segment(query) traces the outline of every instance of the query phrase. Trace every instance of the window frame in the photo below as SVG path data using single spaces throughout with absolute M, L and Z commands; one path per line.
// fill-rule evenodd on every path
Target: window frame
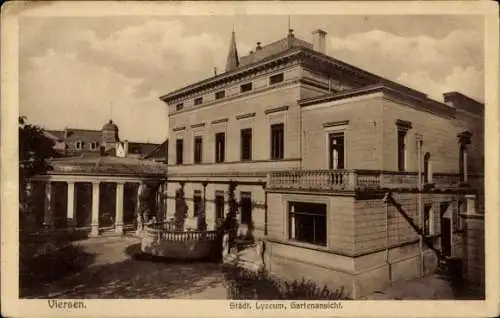
M 280 73 L 269 76 L 269 84 L 270 86 L 278 84 L 284 82 L 284 72 Z
M 198 164 L 202 163 L 203 161 L 203 137 L 199 135 L 195 135 L 193 139 L 193 163 Z M 199 150 L 198 148 L 199 145 Z M 198 156 L 199 154 L 199 158 Z
M 177 138 L 176 141 L 176 165 L 182 165 L 184 162 L 184 139 L 182 138 Z M 179 153 L 179 146 L 181 151 Z
M 244 128 L 240 129 L 240 161 L 251 161 L 252 159 L 253 136 L 253 129 L 250 127 L 246 128 Z M 245 143 L 244 142 L 246 139 L 243 137 L 248 137 L 249 139 L 249 145 L 247 145 L 247 148 L 244 147 Z M 248 156 L 243 156 L 247 153 L 245 153 L 245 149 L 248 149 Z
M 225 98 L 225 90 L 223 90 L 215 92 L 214 96 L 215 100 L 219 100 Z
M 182 110 L 184 107 L 184 103 L 179 103 L 175 105 L 175 110 L 178 111 Z
M 214 159 L 215 163 L 221 163 L 225 162 L 226 158 L 226 133 L 224 132 L 216 132 L 215 135 L 215 157 Z M 222 142 L 221 153 L 219 153 L 219 143 L 222 139 Z M 220 141 L 218 138 L 219 136 L 223 136 L 223 137 Z
M 434 234 L 433 228 L 434 224 L 433 219 L 434 216 L 433 205 L 432 203 L 425 203 L 423 207 L 423 219 L 422 232 L 424 236 L 430 236 Z M 428 219 L 428 223 L 426 226 L 426 219 L 427 219 Z M 426 217 L 426 214 L 428 214 L 427 218 Z
M 203 96 L 199 96 L 201 97 L 196 97 L 193 102 L 195 106 L 197 106 L 203 104 Z
M 346 139 L 345 132 L 343 131 L 329 131 L 327 136 L 328 140 L 328 169 L 333 170 L 341 170 L 346 169 Z M 334 148 L 332 142 L 335 136 L 338 137 L 342 136 L 342 155 L 338 156 L 337 162 L 337 166 L 335 169 L 333 166 L 333 162 L 332 155 Z M 338 167 L 340 162 L 342 163 L 342 167 Z M 342 161 L 338 160 L 338 159 L 342 158 Z
M 250 82 L 242 84 L 240 86 L 240 93 L 243 93 L 248 92 L 253 90 L 253 82 Z
M 275 123 L 270 125 L 270 159 L 273 160 L 283 160 L 285 157 L 285 125 L 284 121 L 279 123 Z M 281 136 L 279 136 L 275 137 L 275 133 L 278 131 L 281 131 Z M 281 144 L 279 141 L 275 141 L 276 137 L 281 139 Z M 274 127 L 281 127 L 281 129 L 277 129 Z
M 407 147 L 408 131 L 405 129 L 398 128 L 397 131 L 397 171 L 402 172 L 403 172 L 407 171 L 408 167 L 407 160 Z
M 292 200 L 288 200 L 286 207 L 287 208 L 286 213 L 287 220 L 286 224 L 287 232 L 287 236 L 288 240 L 299 243 L 303 244 L 307 244 L 313 246 L 324 247 L 328 247 L 328 232 L 329 228 L 328 223 L 329 218 L 328 215 L 328 211 L 329 205 L 325 202 L 319 202 L 307 200 L 308 201 L 299 201 L 299 198 L 295 198 Z M 296 215 L 303 217 L 313 216 L 313 238 L 312 242 L 307 240 L 303 238 L 298 238 L 296 224 L 297 220 Z M 313 212 L 295 211 L 297 210 L 292 211 L 292 206 L 295 204 L 308 204 L 322 206 L 324 209 L 324 213 Z M 323 219 L 324 226 L 323 233 L 324 237 L 317 241 L 315 227 L 316 221 L 314 221 L 318 218 Z
M 203 198 L 201 190 L 194 190 L 193 193 L 193 217 L 197 217 L 201 215 L 197 212 L 200 211 L 197 209 L 197 203 L 201 204 L 200 205 L 198 208 L 204 209 L 203 208 Z

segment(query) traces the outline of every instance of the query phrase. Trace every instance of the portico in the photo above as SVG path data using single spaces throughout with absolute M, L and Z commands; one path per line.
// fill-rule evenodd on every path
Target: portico
M 33 176 L 28 182 L 26 186 L 31 192 L 44 191 L 43 208 L 43 225 L 52 231 L 63 226 L 72 229 L 90 227 L 90 236 L 98 236 L 104 230 L 111 230 L 120 235 L 123 234 L 126 223 L 130 224 L 136 222 L 136 227 L 139 232 L 144 222 L 151 218 L 162 219 L 165 213 L 163 201 L 163 185 L 166 181 L 166 170 L 163 164 L 128 158 L 101 157 L 99 158 L 65 158 L 50 161 L 52 168 L 47 174 Z M 65 200 L 65 210 L 63 205 Z

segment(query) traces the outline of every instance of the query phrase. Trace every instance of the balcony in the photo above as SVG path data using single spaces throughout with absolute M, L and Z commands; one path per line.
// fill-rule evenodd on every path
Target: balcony
M 414 172 L 393 172 L 374 170 L 297 170 L 275 171 L 268 174 L 267 188 L 274 189 L 308 190 L 331 191 L 346 191 L 388 189 L 416 189 L 418 186 L 418 173 Z M 443 189 L 456 188 L 460 187 L 459 174 L 436 174 L 433 178 L 430 188 L 437 189 Z

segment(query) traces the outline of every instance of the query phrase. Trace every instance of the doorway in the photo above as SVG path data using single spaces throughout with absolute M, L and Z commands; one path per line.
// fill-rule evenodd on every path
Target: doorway
M 452 231 L 452 219 L 451 206 L 449 202 L 444 202 L 440 204 L 440 217 L 441 239 L 441 246 L 442 252 L 444 256 L 451 256 L 451 249 L 452 243 L 451 239 Z

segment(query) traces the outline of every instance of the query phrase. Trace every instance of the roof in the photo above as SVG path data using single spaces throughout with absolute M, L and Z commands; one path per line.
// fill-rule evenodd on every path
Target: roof
M 48 163 L 51 168 L 49 174 L 74 174 L 79 175 L 83 174 L 88 175 L 101 175 L 156 176 L 165 176 L 167 171 L 167 165 L 153 161 L 133 158 L 107 157 L 85 157 L 67 157 L 48 160 Z
M 143 159 L 158 159 L 165 160 L 167 159 L 168 145 L 168 139 L 161 144 L 156 147 L 151 151 L 143 156 Z
M 393 87 L 411 94 L 418 95 L 423 99 L 426 94 L 406 86 L 369 72 L 320 52 L 314 49 L 312 44 L 294 37 L 287 37 L 278 41 L 271 43 L 255 53 L 245 56 L 240 59 L 240 65 L 235 69 L 204 80 L 199 81 L 171 92 L 160 97 L 160 99 L 166 102 L 174 100 L 180 96 L 191 94 L 197 90 L 201 90 L 232 78 L 245 75 L 249 71 L 253 70 L 279 59 L 286 58 L 292 58 L 299 55 L 305 56 L 309 56 L 315 59 L 314 63 L 330 63 L 331 66 L 351 74 L 355 74 L 359 77 L 366 79 L 367 83 L 363 86 L 379 83 Z M 287 45 L 289 40 L 292 45 Z
M 81 141 L 85 142 L 100 141 L 102 137 L 102 132 L 99 130 L 80 129 L 72 128 L 66 128 L 67 134 L 66 141 Z M 49 134 L 56 137 L 61 141 L 65 140 L 65 131 L 53 130 L 46 130 Z
M 313 45 L 306 41 L 293 37 L 290 38 L 290 44 L 288 37 L 282 39 L 269 44 L 254 52 L 246 56 L 242 56 L 240 60 L 239 66 L 242 67 L 261 61 L 267 58 L 288 50 L 290 46 L 299 47 L 304 47 L 312 49 Z
M 387 94 L 391 94 L 398 97 L 412 102 L 429 111 L 436 112 L 449 116 L 455 113 L 455 108 L 427 97 L 426 95 L 416 94 L 411 91 L 403 91 L 393 85 L 382 83 L 371 85 L 360 88 L 342 92 L 306 98 L 299 100 L 298 103 L 301 107 L 304 107 L 351 97 L 381 92 Z
M 149 153 L 159 146 L 159 144 L 155 143 L 151 143 L 133 142 L 129 142 L 128 145 L 128 153 L 131 154 L 141 154 L 143 155 Z

